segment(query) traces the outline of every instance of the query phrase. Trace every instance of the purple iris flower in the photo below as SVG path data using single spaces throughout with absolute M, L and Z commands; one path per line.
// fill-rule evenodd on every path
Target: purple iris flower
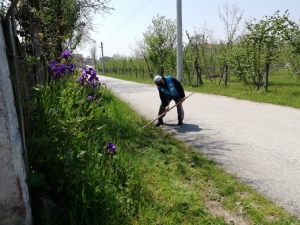
M 116 147 L 113 143 L 109 142 L 105 151 L 107 152 L 105 153 L 109 153 L 115 155 L 116 155 Z
M 99 77 L 98 79 L 96 71 L 92 68 L 89 68 L 83 67 L 82 69 L 81 67 L 82 75 L 78 78 L 78 82 L 79 80 L 82 86 L 86 83 L 84 82 L 86 82 L 95 88 L 99 82 Z
M 90 81 L 97 80 L 98 82 L 98 78 L 96 73 L 92 73 L 89 78 L 88 80 Z
M 49 73 L 54 76 L 56 76 L 57 72 L 56 69 L 58 64 L 57 61 L 53 60 L 50 61 L 49 69 Z
M 53 60 L 51 60 L 50 63 L 50 65 L 56 65 L 57 63 L 57 61 Z
M 67 69 L 66 65 L 62 63 L 61 63 L 58 68 L 57 68 L 60 74 L 61 74 L 64 73 L 62 74 L 66 73 Z
M 71 52 L 69 51 L 71 50 L 66 49 L 66 50 L 62 52 L 61 57 L 67 59 L 67 58 L 72 56 Z
M 55 77 L 60 77 L 61 74 L 65 74 L 68 72 L 72 74 L 73 74 L 76 67 L 76 65 L 71 63 L 68 65 L 67 65 L 64 63 L 60 63 L 55 60 L 51 60 L 50 62 L 49 69 L 49 74 Z M 61 56 L 63 57 L 61 58 L 67 59 L 67 58 L 72 56 L 70 50 L 66 49 L 66 50 L 62 52 Z
M 88 96 L 88 99 L 92 101 L 93 101 L 93 96 Z
M 87 75 L 85 73 L 81 73 L 83 74 L 78 78 L 79 83 L 80 81 L 81 86 L 84 86 L 85 82 L 87 79 Z
M 74 70 L 76 67 L 76 65 L 71 63 L 71 64 L 68 65 L 68 69 L 70 72 L 74 72 Z

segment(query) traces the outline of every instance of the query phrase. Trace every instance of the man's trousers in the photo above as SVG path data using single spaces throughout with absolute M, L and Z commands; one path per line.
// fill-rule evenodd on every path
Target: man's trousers
M 182 121 L 184 118 L 184 111 L 182 105 L 182 103 L 181 103 L 177 105 L 177 111 L 178 117 L 178 121 Z M 174 100 L 176 104 L 182 101 L 182 98 L 178 97 L 174 97 L 171 99 L 167 99 L 168 103 L 168 104 L 173 100 Z M 160 115 L 166 111 L 165 107 L 161 104 L 159 109 L 159 113 L 158 114 Z M 165 116 L 164 114 L 163 118 Z

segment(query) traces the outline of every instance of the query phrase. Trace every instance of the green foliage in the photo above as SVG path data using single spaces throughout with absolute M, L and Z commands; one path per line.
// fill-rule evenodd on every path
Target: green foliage
M 287 35 L 291 24 L 287 10 L 281 17 L 278 10 L 274 15 L 261 20 L 257 23 L 247 23 L 247 33 L 243 35 L 240 41 L 235 48 L 231 51 L 231 59 L 230 63 L 232 67 L 232 72 L 238 76 L 244 83 L 250 86 L 250 82 L 258 91 L 262 85 L 267 66 L 278 63 L 281 48 L 288 38 Z
M 296 76 L 297 79 L 300 79 L 300 28 L 298 24 L 290 22 L 292 23 L 292 29 L 289 29 L 287 32 L 288 39 L 287 43 L 283 46 L 283 56 L 284 60 L 282 60 L 284 65 L 288 68 L 292 75 Z
M 84 24 L 79 20 L 81 7 L 73 0 L 66 0 L 54 1 L 48 0 L 46 1 L 40 2 L 40 6 L 38 11 L 36 15 L 41 21 L 43 25 L 41 28 L 41 33 L 40 38 L 42 42 L 50 52 L 48 53 L 52 58 L 58 55 L 55 54 L 62 52 L 63 45 L 66 41 L 68 39 L 75 35 L 76 30 L 80 30 Z M 77 33 L 79 36 L 73 38 L 79 40 L 72 46 L 68 46 L 69 49 L 72 50 L 77 46 L 80 39 L 80 35 L 83 34 Z
M 23 43 L 28 49 L 31 43 L 35 43 L 39 45 L 39 50 L 48 58 L 57 59 L 64 48 L 67 48 L 73 50 L 84 40 L 86 41 L 91 40 L 89 33 L 93 28 L 92 20 L 95 12 L 103 14 L 107 13 L 112 9 L 109 5 L 110 0 L 93 0 L 89 1 L 81 0 L 60 0 L 56 1 L 50 0 L 28 0 L 30 1 L 21 0 L 17 6 L 16 17 L 18 24 L 18 33 L 23 39 Z
M 164 75 L 164 69 L 173 71 L 176 65 L 176 48 L 175 50 L 176 42 L 176 26 L 174 22 L 169 19 L 167 19 L 163 16 L 157 15 L 152 21 L 152 26 L 149 26 L 147 32 L 143 33 L 149 60 L 156 70 L 158 70 L 161 75 Z
M 115 55 L 114 58 L 110 59 L 106 62 L 105 63 L 105 68 L 107 72 L 122 75 L 127 75 L 137 77 L 151 77 L 151 75 L 153 68 L 148 68 L 148 66 L 145 60 L 141 58 L 133 57 L 125 57 L 117 55 Z M 101 66 L 97 67 L 100 68 L 100 67 Z

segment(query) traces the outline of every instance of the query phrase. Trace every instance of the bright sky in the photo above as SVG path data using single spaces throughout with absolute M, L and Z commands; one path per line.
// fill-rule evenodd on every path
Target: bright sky
M 143 32 L 147 32 L 147 27 L 152 24 L 152 19 L 158 14 L 172 20 L 176 20 L 177 14 L 177 0 L 112 0 L 110 6 L 116 9 L 110 14 L 104 16 L 100 15 L 95 15 L 95 23 L 99 32 L 97 33 L 92 32 L 92 38 L 97 41 L 97 59 L 101 56 L 100 42 L 103 42 L 103 50 L 104 56 L 108 56 L 112 57 L 115 53 L 125 56 L 129 56 L 133 55 L 131 48 L 135 48 L 136 44 L 136 40 L 141 40 L 143 37 Z M 196 29 L 197 31 L 206 24 L 209 29 L 213 28 L 215 36 L 224 39 L 225 35 L 224 24 L 220 19 L 218 14 L 219 10 L 224 13 L 223 5 L 228 3 L 230 9 L 234 5 L 238 6 L 241 11 L 244 11 L 243 17 L 243 21 L 253 18 L 259 20 L 264 16 L 272 16 L 278 10 L 283 14 L 285 10 L 289 10 L 290 18 L 300 23 L 300 0 L 294 0 L 211 0 L 207 1 L 201 0 L 182 0 L 182 26 L 183 42 L 187 42 L 186 30 L 192 35 Z M 90 48 L 93 46 L 87 46 L 84 48 L 76 51 L 76 53 L 81 53 L 85 57 L 90 55 Z

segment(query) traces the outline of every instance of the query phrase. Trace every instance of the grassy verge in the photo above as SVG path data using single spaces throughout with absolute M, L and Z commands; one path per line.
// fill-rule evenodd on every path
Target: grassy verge
M 232 176 L 227 174 L 211 160 L 200 154 L 194 149 L 165 133 L 161 129 L 151 126 L 144 130 L 140 128 L 148 122 L 135 112 L 126 104 L 117 98 L 107 89 L 100 87 L 95 89 L 79 87 L 74 81 L 60 81 L 52 84 L 44 88 L 40 87 L 36 88 L 33 119 L 35 124 L 34 134 L 30 144 L 30 163 L 31 171 L 29 179 L 34 220 L 34 224 L 69 224 L 76 225 L 89 224 L 93 225 L 102 224 L 118 225 L 123 224 L 284 224 L 300 224 L 296 218 L 255 191 L 237 180 Z M 105 152 L 106 146 L 111 141 L 116 147 L 116 155 Z M 87 97 L 92 95 L 93 99 Z

